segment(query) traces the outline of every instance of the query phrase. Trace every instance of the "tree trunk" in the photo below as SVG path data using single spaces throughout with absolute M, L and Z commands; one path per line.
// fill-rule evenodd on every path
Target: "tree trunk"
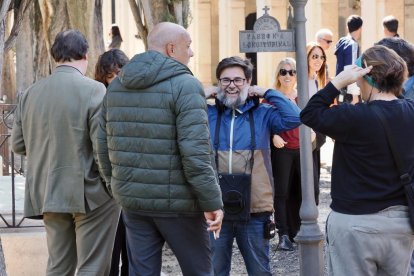
M 2 88 L 2 98 L 5 103 L 11 103 L 15 97 L 16 89 L 16 77 L 14 63 L 14 51 L 5 51 L 3 55 L 3 65 L 1 78 L 0 84 Z M 10 32 L 10 28 L 12 13 L 9 13 L 5 20 L 5 32 L 8 36 Z
M 142 38 L 146 49 L 148 48 L 147 43 L 147 35 L 158 22 L 173 22 L 181 25 L 187 28 L 191 17 L 189 6 L 189 0 L 176 0 L 172 1 L 168 0 L 141 0 L 137 1 L 133 0 L 129 0 L 129 2 L 140 37 Z
M 49 0 L 37 0 L 30 4 L 28 14 L 22 23 L 22 29 L 16 46 L 17 58 L 17 91 L 22 92 L 34 82 L 49 75 L 56 65 L 50 54 L 50 50 L 56 36 L 59 32 L 69 29 L 76 29 L 84 34 L 89 44 L 88 57 L 89 64 L 86 75 L 90 77 L 94 76 L 94 68 L 99 56 L 105 50 L 103 38 L 102 9 L 102 0 L 87 1 L 81 0 L 67 0 L 63 1 Z

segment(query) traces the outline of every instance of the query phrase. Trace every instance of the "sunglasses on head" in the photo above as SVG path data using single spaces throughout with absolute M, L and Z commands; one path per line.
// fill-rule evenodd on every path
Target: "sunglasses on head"
M 314 54 L 310 57 L 315 60 L 320 58 L 322 61 L 325 61 L 326 57 L 323 55 L 321 55 L 321 56 L 317 54 Z
M 292 70 L 280 69 L 279 74 L 282 76 L 286 76 L 288 73 L 291 77 L 292 76 L 296 75 L 296 70 Z

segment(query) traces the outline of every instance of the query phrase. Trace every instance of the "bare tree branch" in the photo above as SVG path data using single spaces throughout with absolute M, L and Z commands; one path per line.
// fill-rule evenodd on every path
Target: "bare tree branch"
M 7 13 L 8 12 L 11 1 L 12 0 L 1 0 L 0 15 L 0 21 L 3 21 L 4 20 Z
M 182 25 L 183 25 L 183 5 L 182 1 L 178 2 L 173 2 L 174 10 L 174 14 L 176 21 L 177 24 Z
M 131 10 L 138 30 L 139 34 L 143 41 L 146 49 L 147 49 L 147 39 L 148 31 L 146 27 L 145 25 L 144 27 L 143 21 L 141 15 L 142 10 L 139 8 L 137 3 L 136 0 L 128 0 L 130 5 Z
M 153 22 L 156 21 L 156 19 L 154 19 L 153 12 L 154 6 L 157 6 L 157 3 L 160 1 L 142 0 L 138 0 L 141 2 L 143 13 L 145 17 L 146 27 L 147 31 L 149 32 L 153 29 L 154 25 L 159 22 Z
M 10 34 L 5 43 L 4 47 L 4 51 L 5 53 L 13 47 L 17 38 L 18 34 L 20 30 L 21 24 L 25 13 L 30 4 L 33 0 L 22 0 L 20 4 L 19 8 L 16 14 L 12 29 L 11 30 Z

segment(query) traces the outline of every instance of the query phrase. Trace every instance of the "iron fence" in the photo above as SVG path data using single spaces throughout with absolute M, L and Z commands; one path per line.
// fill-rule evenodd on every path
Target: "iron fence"
M 14 112 L 17 106 L 16 104 L 8 104 L 0 103 L 0 156 L 2 157 L 2 161 L 1 168 L 3 176 L 11 176 L 12 211 L 11 216 L 12 221 L 10 224 L 1 213 L 0 215 L 1 219 L 3 220 L 7 228 L 12 228 L 21 227 L 24 217 L 20 221 L 16 223 L 16 202 L 15 179 L 15 175 L 24 173 L 24 157 L 18 157 L 18 162 L 16 163 L 15 157 L 14 153 L 10 150 L 9 143 L 9 139 L 11 135 L 11 131 L 13 124 Z

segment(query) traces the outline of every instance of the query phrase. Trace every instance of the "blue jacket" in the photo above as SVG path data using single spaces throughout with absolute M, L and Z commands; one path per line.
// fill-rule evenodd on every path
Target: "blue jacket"
M 413 99 L 414 101 L 414 76 L 409 77 L 403 86 L 404 90 L 404 96 L 407 98 Z
M 219 158 L 218 171 L 222 173 L 251 173 L 249 161 L 251 154 L 251 133 L 249 119 L 249 110 L 253 110 L 256 145 L 254 153 L 254 164 L 252 176 L 251 197 L 251 213 L 265 212 L 269 212 L 273 211 L 273 182 L 271 161 L 270 154 L 270 139 L 271 135 L 295 128 L 300 125 L 300 121 L 299 117 L 300 109 L 292 102 L 281 93 L 271 89 L 265 93 L 264 99 L 272 104 L 259 103 L 257 99 L 248 98 L 247 102 L 236 109 L 231 109 L 226 107 L 216 99 L 216 105 L 208 105 L 208 112 L 212 144 L 215 151 L 214 139 L 216 132 L 216 124 L 218 116 L 218 112 L 223 112 L 222 115 L 220 128 L 218 154 Z
M 336 47 L 335 54 L 337 58 L 336 71 L 336 75 L 337 75 L 344 70 L 344 66 L 354 64 L 359 55 L 359 46 L 357 42 L 349 35 L 348 36 L 340 38 L 341 39 L 337 42 Z

